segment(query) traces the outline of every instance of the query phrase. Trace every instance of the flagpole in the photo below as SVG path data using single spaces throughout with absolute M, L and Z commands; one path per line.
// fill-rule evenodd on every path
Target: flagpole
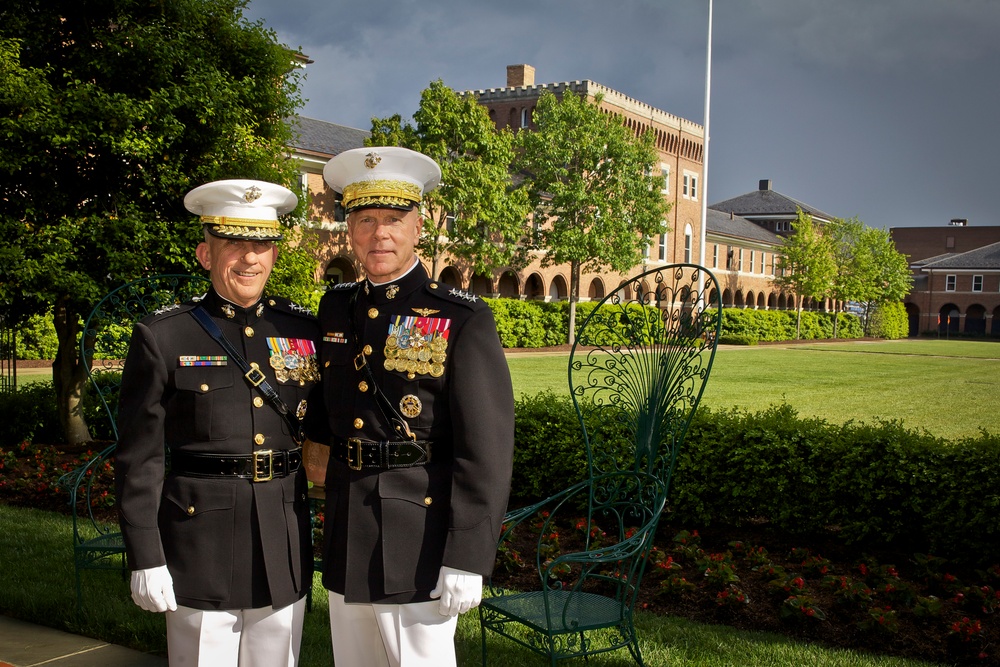
M 711 75 L 713 0 L 708 0 L 708 20 L 705 89 L 704 110 L 704 133 L 703 164 L 701 194 L 701 222 L 699 263 L 701 267 L 706 268 L 707 208 L 708 163 L 710 135 L 709 129 L 710 121 Z M 704 301 L 704 273 L 700 271 L 699 278 L 699 293 Z

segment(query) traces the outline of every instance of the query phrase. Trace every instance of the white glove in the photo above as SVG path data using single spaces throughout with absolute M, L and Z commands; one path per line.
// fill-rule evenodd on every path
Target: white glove
M 442 565 L 440 569 L 436 586 L 429 594 L 432 599 L 440 598 L 439 613 L 444 616 L 454 616 L 467 612 L 480 604 L 482 596 L 482 576 Z
M 165 565 L 153 568 L 134 571 L 131 574 L 131 593 L 133 601 L 144 610 L 154 612 L 176 611 L 177 607 L 173 587 L 172 578 Z

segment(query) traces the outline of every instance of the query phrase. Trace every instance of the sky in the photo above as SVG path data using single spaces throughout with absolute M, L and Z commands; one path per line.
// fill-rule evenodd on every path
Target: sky
M 775 190 L 837 218 L 856 218 L 876 228 L 947 225 L 952 218 L 966 218 L 972 226 L 1000 225 L 1000 206 L 995 205 L 1000 171 L 1000 0 L 714 0 L 707 187 L 709 205 L 758 189 L 759 180 L 770 179 Z M 244 16 L 273 30 L 281 43 L 300 50 L 314 61 L 305 69 L 300 115 L 369 131 L 371 118 L 398 114 L 411 121 L 424 89 L 437 78 L 456 91 L 505 87 L 507 65 L 528 64 L 535 68 L 535 84 L 590 80 L 685 119 L 704 125 L 709 0 L 249 0 Z

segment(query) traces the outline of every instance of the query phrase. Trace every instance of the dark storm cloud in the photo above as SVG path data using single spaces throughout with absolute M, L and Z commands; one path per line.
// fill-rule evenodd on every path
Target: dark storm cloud
M 1000 0 L 716 0 L 714 6 L 713 57 L 708 193 L 710 203 L 754 189 L 759 179 L 771 178 L 777 190 L 840 217 L 857 216 L 872 226 L 938 225 L 962 216 L 979 225 L 1000 225 L 993 204 L 1000 140 L 993 118 L 1000 103 Z M 707 0 L 517 0 L 501 3 L 470 0 L 250 0 L 247 16 L 265 21 L 285 44 L 300 48 L 316 62 L 307 68 L 304 115 L 368 130 L 371 116 L 413 115 L 422 89 L 438 77 L 457 91 L 505 86 L 505 65 L 523 63 L 535 66 L 537 84 L 587 78 L 694 122 L 703 123 Z

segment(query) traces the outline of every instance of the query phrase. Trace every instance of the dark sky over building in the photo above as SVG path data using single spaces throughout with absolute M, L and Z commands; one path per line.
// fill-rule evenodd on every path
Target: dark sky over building
M 840 218 L 855 217 L 874 227 L 945 225 L 952 218 L 967 218 L 970 225 L 1000 225 L 1000 213 L 993 202 L 998 180 L 1000 85 L 1000 0 L 715 0 L 714 9 L 712 86 L 707 194 L 710 204 L 757 189 L 758 180 L 771 179 L 775 190 Z M 536 67 L 536 84 L 589 79 L 693 122 L 703 123 L 708 0 L 510 0 L 501 3 L 463 0 L 250 0 L 245 15 L 273 29 L 282 43 L 301 50 L 316 62 L 306 68 L 301 115 L 368 130 L 372 116 L 413 116 L 422 90 L 436 78 L 458 91 L 505 86 L 507 65 L 525 63 Z

